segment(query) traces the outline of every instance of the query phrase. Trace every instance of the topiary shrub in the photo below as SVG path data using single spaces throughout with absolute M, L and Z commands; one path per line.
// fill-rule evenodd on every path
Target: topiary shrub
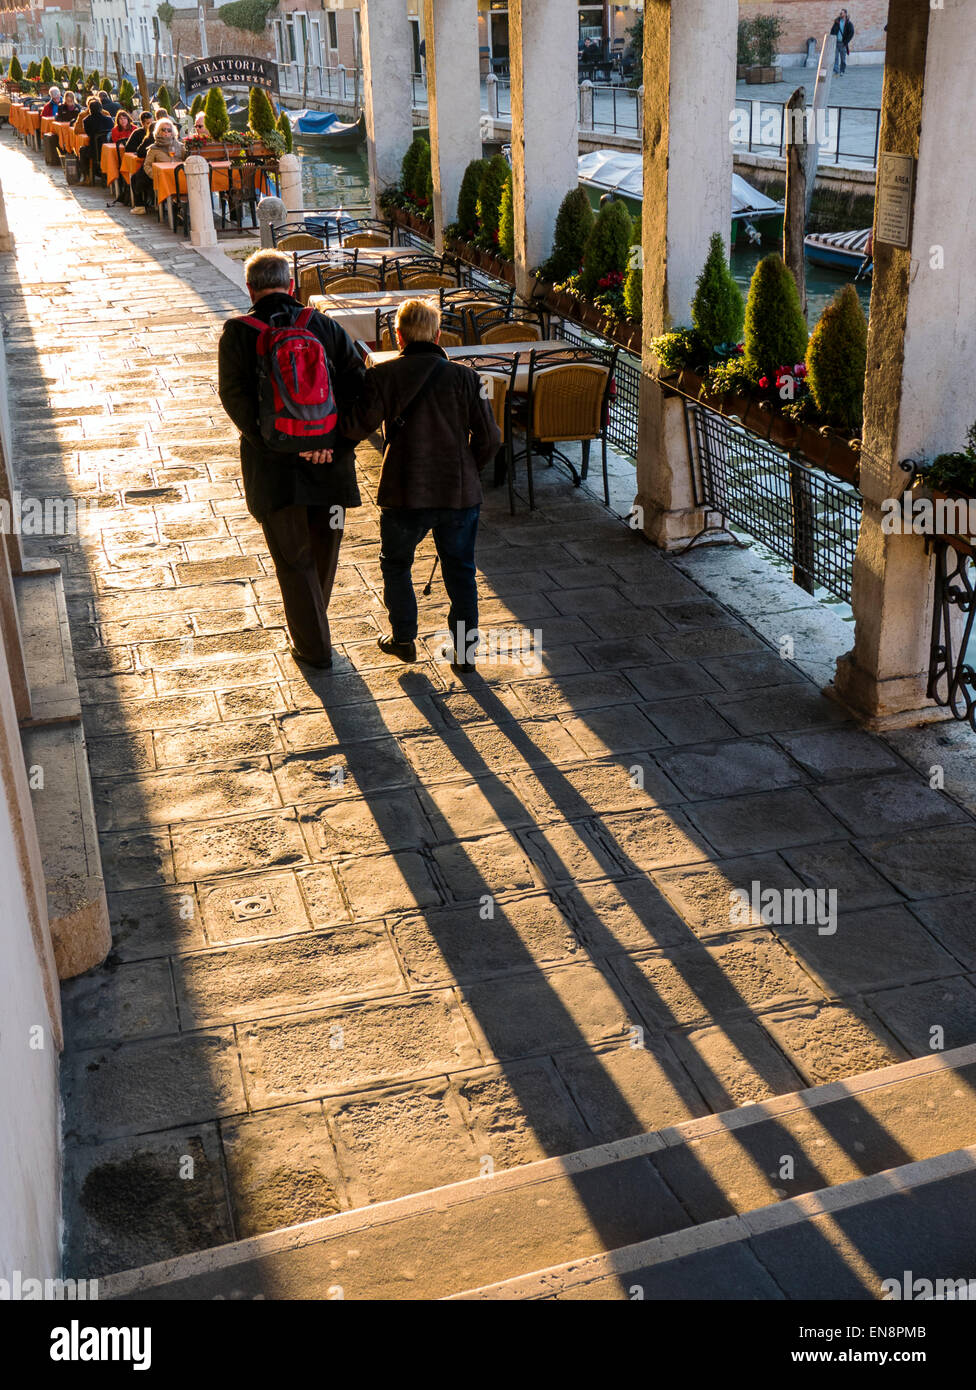
M 269 134 L 275 130 L 275 114 L 270 100 L 265 91 L 259 87 L 253 87 L 250 92 L 248 103 L 248 126 L 257 135 L 263 136 Z
M 783 21 L 776 15 L 759 15 L 752 19 L 751 32 L 752 63 L 769 68 L 775 64 L 778 41 L 782 33 Z
M 480 184 L 477 203 L 477 213 L 480 226 L 477 238 L 478 244 L 494 252 L 498 249 L 499 237 L 499 223 L 502 193 L 510 173 L 508 162 L 501 154 L 496 154 L 489 160 Z
M 635 259 L 628 270 L 624 285 L 624 309 L 627 317 L 639 323 L 642 321 L 643 302 L 642 295 L 642 270 L 639 259 Z
M 35 81 L 39 80 L 40 74 L 40 69 L 39 65 L 35 60 L 29 63 L 26 74 L 26 81 Z
M 542 268 L 542 273 L 555 283 L 563 282 L 568 276 L 578 273 L 582 264 L 584 251 L 595 221 L 592 206 L 584 189 L 578 186 L 567 194 L 560 205 L 555 224 L 552 252 Z
M 432 196 L 432 182 L 431 151 L 429 143 L 422 139 L 414 168 L 412 186 L 409 196 L 418 209 L 425 211 L 429 208 Z
M 157 104 L 169 114 L 172 115 L 172 99 L 165 84 L 158 88 L 155 99 Z
M 97 69 L 90 72 L 85 82 L 86 89 L 90 92 L 97 92 L 101 86 L 101 80 Z
M 415 184 L 417 162 L 421 154 L 422 146 L 427 142 L 420 136 L 415 136 L 408 147 L 401 162 L 400 181 L 400 192 L 410 199 L 412 195 Z
M 743 326 L 745 307 L 741 292 L 731 272 L 721 234 L 715 233 L 711 236 L 708 256 L 698 280 L 691 308 L 692 322 L 700 337 L 712 348 L 731 346 L 738 342 Z
M 621 285 L 629 263 L 630 248 L 633 236 L 633 222 L 625 204 L 620 199 L 606 203 L 600 210 L 586 243 L 579 288 L 585 297 L 593 298 L 600 289 L 607 288 L 606 281 L 618 277 Z
M 479 188 L 489 161 L 483 159 L 475 159 L 467 165 L 460 187 L 457 208 L 457 226 L 458 236 L 463 239 L 472 240 L 476 237 L 478 230 L 478 215 L 477 208 Z
M 753 22 L 749 19 L 740 19 L 738 23 L 737 36 L 737 64 L 741 66 L 750 66 L 753 62 Z
M 39 76 L 41 81 L 49 86 L 55 83 L 55 72 L 51 60 L 48 56 L 44 56 L 41 61 Z
M 286 112 L 282 110 L 279 115 L 276 124 L 276 129 L 284 142 L 284 153 L 292 153 L 294 146 L 293 132 L 290 120 Z
M 7 75 L 11 81 L 19 82 L 23 81 L 24 77 L 23 69 L 15 51 L 11 58 Z
M 780 255 L 773 253 L 760 260 L 752 277 L 746 308 L 743 364 L 746 370 L 755 381 L 782 366 L 791 366 L 804 360 L 807 348 L 808 332 L 794 278 Z
M 191 104 L 189 113 L 191 124 L 198 113 L 204 109 L 205 105 L 205 98 L 203 93 L 198 93 L 194 97 Z
M 135 102 L 135 90 L 133 84 L 127 79 L 123 79 L 119 88 L 119 101 L 122 108 L 131 113 L 133 111 Z
M 76 65 L 72 67 L 68 80 L 68 83 L 71 88 L 77 90 L 79 84 L 83 83 L 84 78 L 83 69 Z
M 221 141 L 225 139 L 230 129 L 230 120 L 224 95 L 221 88 L 212 86 L 207 95 L 204 107 L 206 126 L 211 138 L 215 141 Z
M 499 215 L 499 251 L 501 256 L 510 260 L 514 259 L 514 201 L 513 178 L 510 170 L 502 191 Z
M 867 350 L 868 326 L 856 289 L 849 284 L 842 287 L 825 309 L 810 338 L 806 354 L 807 380 L 817 408 L 827 421 L 843 429 L 858 431 L 863 423 L 863 403 Z

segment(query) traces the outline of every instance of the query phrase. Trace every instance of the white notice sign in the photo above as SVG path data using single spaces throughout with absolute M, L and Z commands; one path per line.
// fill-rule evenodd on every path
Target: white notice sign
M 892 153 L 880 153 L 879 158 L 876 228 L 876 240 L 905 249 L 909 249 L 911 237 L 911 219 L 914 177 L 914 160 L 912 156 Z

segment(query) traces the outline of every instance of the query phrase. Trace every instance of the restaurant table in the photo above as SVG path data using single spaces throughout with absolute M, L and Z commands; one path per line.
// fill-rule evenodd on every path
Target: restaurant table
M 443 349 L 449 359 L 462 361 L 466 358 L 501 357 L 514 357 L 519 354 L 523 359 L 518 366 L 513 390 L 524 393 L 528 388 L 529 356 L 532 352 L 573 349 L 577 346 L 563 339 L 548 339 L 548 340 L 451 347 Z M 395 351 L 373 351 L 368 355 L 367 366 L 375 366 L 394 359 L 400 354 Z M 485 375 L 495 375 L 489 370 Z
M 100 159 L 100 169 L 109 185 L 115 184 L 120 178 L 120 170 L 119 147 L 111 141 L 106 141 L 102 147 Z
M 52 132 L 54 121 L 54 117 L 46 117 L 42 116 L 40 123 L 40 131 L 42 136 Z
M 309 304 L 341 325 L 354 340 L 372 343 L 375 336 L 377 308 L 383 313 L 395 313 L 400 304 L 408 299 L 429 297 L 436 301 L 438 290 L 392 289 L 371 291 L 313 295 L 309 299 Z M 470 303 L 480 302 L 486 298 L 484 292 L 474 287 L 470 291 Z M 455 298 L 449 306 L 452 310 L 463 306 L 465 301 Z
M 131 184 L 132 175 L 144 164 L 144 156 L 132 153 L 126 153 L 121 156 L 120 171 L 125 182 Z

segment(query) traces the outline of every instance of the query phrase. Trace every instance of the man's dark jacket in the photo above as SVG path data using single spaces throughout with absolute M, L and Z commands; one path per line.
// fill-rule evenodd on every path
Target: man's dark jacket
M 833 25 L 831 31 L 831 35 L 835 35 L 849 48 L 855 34 L 855 29 L 853 24 L 849 17 L 845 20 L 841 20 L 839 15 Z
M 84 133 L 92 143 L 97 136 L 109 134 L 114 126 L 114 119 L 103 110 L 89 113 L 83 123 Z
M 362 504 L 356 478 L 354 444 L 337 432 L 328 446 L 333 449 L 333 462 L 317 466 L 298 456 L 273 451 L 261 438 L 258 416 L 257 330 L 233 318 L 225 322 L 219 346 L 219 396 L 224 409 L 241 433 L 241 462 L 246 501 L 250 513 L 259 521 L 281 508 L 291 505 L 356 507 Z M 323 343 L 330 366 L 334 393 L 340 411 L 350 406 L 362 388 L 364 373 L 363 363 L 348 334 L 330 319 L 315 312 L 308 327 Z M 285 292 L 265 295 L 251 309 L 251 315 L 267 323 L 278 313 L 287 314 L 289 323 L 295 321 L 304 307 Z
M 480 472 L 498 450 L 501 437 L 477 373 L 458 362 L 449 361 L 441 348 L 434 343 L 412 342 L 394 359 L 367 370 L 365 390 L 353 408 L 342 412 L 342 429 L 351 439 L 364 439 L 384 422 L 386 443 L 377 498 L 379 506 L 417 508 L 469 508 L 482 502 Z

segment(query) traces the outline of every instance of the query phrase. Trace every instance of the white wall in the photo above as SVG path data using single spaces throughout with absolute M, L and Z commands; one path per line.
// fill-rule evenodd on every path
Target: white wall
M 0 795 L 0 1277 L 8 1279 L 16 1268 L 26 1277 L 54 1278 L 59 1272 L 61 1150 L 57 1043 L 52 1033 L 42 974 L 32 934 L 8 795 Z M 13 713 L 9 682 L 5 669 L 0 671 L 2 714 L 5 725 Z

